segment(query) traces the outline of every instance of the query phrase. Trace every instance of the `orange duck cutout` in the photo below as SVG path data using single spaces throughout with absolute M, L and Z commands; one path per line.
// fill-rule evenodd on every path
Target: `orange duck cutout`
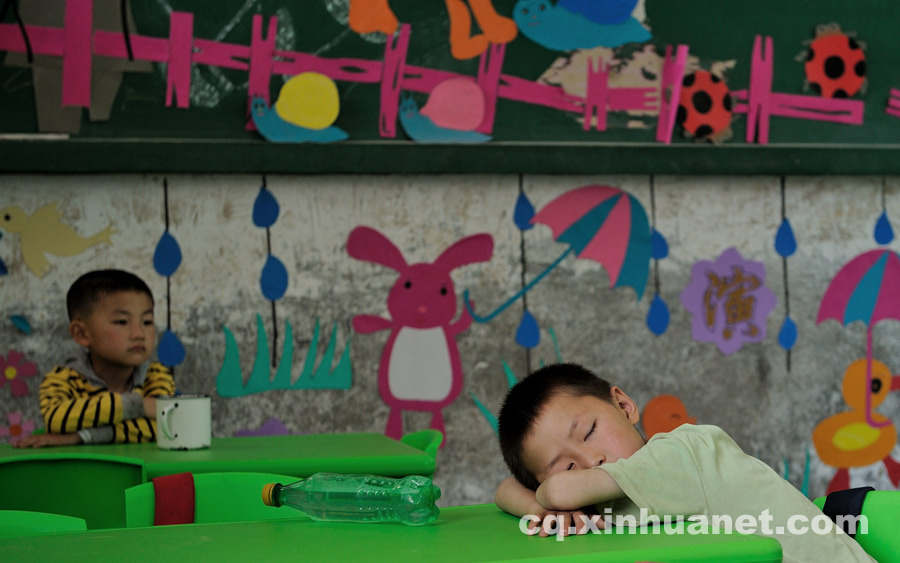
M 657 433 L 669 432 L 684 424 L 696 424 L 696 418 L 688 415 L 685 405 L 679 398 L 673 395 L 658 395 L 646 403 L 642 414 L 643 426 L 647 440 Z
M 900 390 L 900 376 L 894 377 L 886 365 L 878 360 L 871 359 L 871 388 L 866 390 L 866 359 L 860 359 L 849 365 L 844 374 L 842 392 L 845 403 L 850 409 L 823 420 L 813 429 L 812 440 L 820 458 L 824 463 L 837 468 L 837 472 L 829 484 L 826 493 L 850 488 L 849 468 L 861 467 L 883 461 L 892 484 L 896 487 L 900 482 L 900 464 L 889 455 L 897 441 L 897 434 L 893 421 L 873 410 L 885 400 L 890 391 Z M 867 408 L 871 409 L 870 417 L 871 423 L 867 420 Z

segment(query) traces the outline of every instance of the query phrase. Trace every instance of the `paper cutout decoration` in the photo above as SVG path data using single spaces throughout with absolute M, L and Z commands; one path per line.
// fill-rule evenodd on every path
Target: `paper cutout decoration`
M 234 437 L 274 436 L 285 435 L 289 435 L 290 431 L 288 429 L 278 418 L 273 417 L 268 419 L 256 430 L 247 429 L 239 430 L 234 432 Z
M 31 31 L 22 35 L 19 27 L 13 27 L 16 37 L 25 43 L 24 54 L 20 52 L 7 52 L 4 65 L 31 68 L 38 131 L 78 134 L 82 123 L 83 106 L 88 108 L 88 116 L 91 121 L 108 121 L 125 72 L 150 72 L 154 69 L 150 60 L 137 60 L 126 55 L 118 59 L 104 56 L 92 57 L 92 42 L 99 34 L 110 33 L 122 37 L 125 29 L 136 29 L 128 2 L 98 1 L 87 4 L 75 2 L 47 2 L 43 0 L 18 0 L 21 20 Z M 60 33 L 56 38 L 50 34 L 58 29 Z M 65 24 L 65 29 L 53 28 Z
M 732 134 L 731 125 L 733 106 L 731 95 L 727 85 L 720 77 L 706 70 L 697 70 L 684 77 L 681 92 L 676 121 L 683 129 L 686 135 L 698 141 L 704 140 L 718 143 L 729 139 Z
M 288 284 L 288 275 L 286 267 L 278 258 L 271 254 L 271 249 L 267 235 L 268 256 L 261 271 L 260 282 L 261 293 L 270 301 L 276 301 L 282 297 L 286 291 Z M 279 207 L 273 195 L 269 192 L 264 183 L 261 187 L 254 204 L 253 213 L 253 220 L 255 225 L 268 231 L 278 218 Z
M 35 423 L 31 420 L 24 420 L 24 414 L 19 411 L 7 413 L 8 426 L 0 426 L 0 438 L 5 438 L 8 443 L 12 445 L 17 443 L 24 438 L 30 435 L 35 429 Z
M 13 315 L 9 317 L 9 318 L 13 325 L 22 333 L 28 335 L 32 334 L 32 328 L 27 318 L 21 315 Z
M 656 136 L 656 140 L 667 144 L 671 144 L 672 137 L 679 107 L 680 107 L 681 93 L 689 51 L 688 45 L 678 45 L 673 53 L 672 45 L 667 45 L 662 63 L 662 70 L 659 88 L 659 104 Z
M 628 2 L 598 2 L 594 0 L 563 0 L 555 4 L 548 0 L 518 0 L 513 8 L 513 17 L 521 33 L 533 41 L 551 50 L 560 51 L 569 51 L 577 49 L 590 49 L 596 47 L 615 47 L 632 42 L 641 43 L 651 39 L 651 33 L 631 15 L 635 5 Z
M 491 0 L 444 0 L 449 18 L 449 38 L 451 55 L 455 58 L 465 60 L 481 55 L 490 44 L 504 44 L 510 42 L 516 37 L 517 31 L 513 21 L 498 14 Z M 397 30 L 398 20 L 390 8 L 388 0 L 350 0 L 349 15 L 349 27 L 360 34 L 375 32 L 380 32 L 390 35 Z M 477 23 L 481 33 L 472 34 L 473 23 Z
M 888 424 L 875 419 L 872 415 L 873 395 L 876 391 L 873 387 L 872 372 L 872 335 L 875 324 L 886 319 L 900 320 L 900 256 L 892 250 L 878 249 L 860 254 L 844 265 L 831 281 L 821 301 L 817 318 L 817 324 L 829 319 L 837 320 L 846 326 L 855 321 L 862 321 L 866 326 L 866 389 L 873 391 L 866 394 L 865 406 L 866 422 L 874 428 L 879 428 Z
M 843 32 L 837 23 L 817 26 L 814 39 L 810 42 L 805 56 L 804 69 L 807 85 L 817 94 L 826 98 L 848 98 L 859 92 L 865 85 L 867 72 L 865 55 L 862 45 L 848 34 Z
M 751 56 L 750 73 L 750 87 L 746 90 L 735 91 L 731 94 L 738 103 L 733 107 L 735 112 L 747 113 L 746 143 L 768 144 L 770 116 L 779 116 L 848 124 L 861 125 L 863 121 L 864 105 L 861 100 L 834 99 L 772 92 L 773 74 L 773 42 L 771 37 L 756 36 Z
M 532 229 L 534 225 L 531 221 L 535 214 L 535 210 L 533 205 L 530 200 L 524 192 L 520 191 L 519 195 L 518 195 L 513 215 L 514 222 L 518 229 L 525 231 Z
M 475 130 L 483 121 L 485 110 L 485 102 L 483 89 L 473 80 L 465 78 L 453 78 L 442 81 L 431 90 L 427 103 L 420 109 L 420 114 L 429 118 L 438 127 L 460 130 Z
M 8 274 L 8 270 L 6 265 L 4 261 L 0 257 L 0 276 L 6 275 Z M 3 235 L 2 231 L 1 233 L 0 231 L 0 239 L 2 239 Z
M 516 342 L 521 346 L 527 348 L 535 348 L 540 342 L 540 329 L 537 321 L 528 309 L 527 300 L 523 298 L 523 315 L 515 335 Z M 524 231 L 532 229 L 534 225 L 531 221 L 535 214 L 534 208 L 531 202 L 520 186 L 513 214 L 513 221 L 521 232 L 520 237 L 522 244 L 524 244 Z M 523 269 L 524 267 L 524 256 L 523 258 Z
M 681 399 L 673 395 L 658 395 L 650 400 L 644 407 L 641 417 L 645 435 L 647 439 L 658 433 L 670 432 L 683 424 L 696 424 L 696 418 L 688 415 L 687 410 Z
M 291 374 L 293 362 L 294 348 L 291 323 L 285 322 L 285 336 L 281 358 L 274 377 L 270 377 L 268 340 L 261 316 L 257 314 L 256 318 L 257 330 L 257 343 L 255 361 L 250 375 L 245 385 L 241 368 L 240 355 L 236 339 L 230 329 L 223 325 L 226 342 L 226 348 L 222 366 L 216 378 L 216 390 L 222 397 L 235 397 L 273 390 L 332 389 L 349 389 L 352 382 L 352 368 L 350 362 L 350 344 L 349 340 L 337 364 L 331 369 L 336 347 L 337 323 L 333 328 L 330 340 L 317 367 L 316 363 L 319 339 L 319 323 L 317 319 L 307 355 L 300 376 L 293 383 Z
M 273 142 L 296 143 L 304 142 L 321 143 L 330 143 L 345 140 L 349 136 L 341 129 L 332 125 L 322 128 L 315 129 L 294 123 L 283 117 L 274 108 L 270 108 L 262 97 L 254 97 L 252 101 L 251 112 L 253 123 L 261 135 L 267 140 Z
M 473 319 L 481 323 L 488 322 L 525 294 L 568 256 L 573 253 L 578 257 L 594 260 L 604 266 L 609 276 L 611 287 L 631 286 L 636 292 L 638 299 L 642 297 L 648 277 L 651 246 L 651 235 L 646 213 L 635 197 L 619 189 L 607 186 L 589 185 L 571 190 L 551 201 L 532 218 L 532 222 L 545 224 L 551 227 L 555 240 L 570 245 L 555 261 L 511 298 L 491 312 L 485 315 L 476 314 L 470 303 L 468 289 L 464 292 L 463 301 Z
M 50 265 L 45 254 L 68 257 L 77 255 L 96 245 L 103 244 L 111 245 L 111 235 L 115 232 L 112 225 L 89 237 L 80 237 L 71 226 L 62 222 L 62 217 L 56 202 L 42 206 L 30 216 L 18 206 L 11 206 L 0 210 L 0 228 L 10 233 L 19 233 L 22 255 L 27 267 L 38 277 L 42 277 L 49 271 Z
M 9 381 L 11 392 L 14 397 L 21 397 L 28 394 L 28 387 L 24 380 L 27 377 L 34 377 L 37 373 L 37 367 L 35 363 L 25 361 L 25 355 L 19 351 L 13 350 L 9 350 L 5 358 L 0 354 L 0 389 Z
M 785 204 L 785 191 L 784 176 L 781 180 L 781 209 L 782 221 L 776 233 L 774 245 L 776 252 L 781 256 L 785 282 L 784 289 L 785 318 L 779 331 L 778 338 L 779 345 L 788 352 L 786 361 L 788 373 L 790 371 L 790 351 L 797 341 L 797 327 L 790 315 L 790 297 L 788 285 L 788 265 L 787 258 L 791 256 L 796 252 L 797 244 L 795 236 L 789 220 L 786 215 Z
M 900 377 L 893 377 L 890 370 L 883 362 L 872 359 L 859 359 L 850 364 L 845 371 L 842 386 L 843 399 L 849 409 L 821 421 L 812 431 L 812 441 L 821 460 L 826 464 L 838 469 L 829 484 L 826 493 L 851 488 L 848 468 L 861 467 L 883 461 L 893 486 L 900 486 L 900 463 L 891 457 L 891 452 L 897 442 L 897 432 L 891 419 L 874 411 L 885 399 L 889 393 L 900 389 Z M 869 420 L 875 421 L 876 425 L 870 424 Z
M 766 338 L 766 319 L 774 307 L 776 300 L 774 293 L 765 285 L 766 272 L 764 263 L 745 260 L 735 248 L 728 248 L 714 261 L 698 261 L 692 268 L 691 280 L 680 295 L 681 302 L 692 318 L 692 337 L 699 342 L 714 342 L 724 354 L 732 354 L 741 348 L 745 343 L 760 342 Z
M 166 313 L 166 328 L 160 338 L 157 349 L 157 353 L 160 363 L 171 368 L 181 364 L 186 356 L 186 351 L 181 341 L 171 329 L 170 300 L 170 279 L 180 266 L 182 259 L 182 254 L 179 244 L 169 231 L 169 212 L 167 179 L 164 179 L 163 186 L 164 193 L 165 229 L 156 246 L 153 257 L 154 268 L 158 274 L 167 278 Z
M 881 245 L 886 245 L 891 243 L 894 239 L 894 232 L 886 210 L 883 210 L 876 223 L 874 230 L 874 237 L 877 243 Z
M 460 130 L 439 126 L 429 117 L 421 113 L 415 100 L 411 97 L 406 97 L 401 102 L 398 110 L 400 122 L 406 134 L 413 140 L 417 142 L 442 143 L 479 143 L 489 141 L 491 136 L 472 130 Z
M 889 92 L 889 96 L 887 104 L 885 111 L 888 115 L 895 117 L 900 117 L 900 89 L 895 88 L 891 88 Z
M 364 334 L 386 330 L 390 330 L 379 364 L 379 391 L 382 399 L 390 408 L 385 430 L 387 436 L 398 439 L 403 435 L 403 411 L 431 412 L 431 428 L 439 430 L 446 436 L 442 410 L 456 399 L 463 387 L 463 374 L 456 336 L 468 328 L 472 321 L 465 309 L 456 321 L 457 298 L 450 272 L 462 266 L 490 260 L 493 252 L 493 238 L 487 234 L 472 235 L 459 240 L 446 249 L 431 263 L 408 264 L 400 251 L 385 235 L 370 227 L 358 226 L 351 231 L 346 245 L 348 254 L 355 259 L 376 263 L 398 272 L 398 276 L 387 297 L 388 318 L 365 314 L 353 316 L 354 331 Z
M 651 210 L 652 223 L 651 228 L 651 257 L 653 261 L 653 277 L 655 293 L 648 310 L 646 322 L 649 330 L 658 337 L 664 334 L 669 326 L 670 318 L 670 313 L 667 305 L 660 295 L 659 260 L 665 259 L 669 254 L 668 244 L 664 236 L 656 230 L 655 182 L 652 174 L 650 178 Z

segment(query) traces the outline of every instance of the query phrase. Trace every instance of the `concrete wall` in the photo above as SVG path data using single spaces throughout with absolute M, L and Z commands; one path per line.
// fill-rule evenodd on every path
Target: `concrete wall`
M 667 333 L 655 337 L 644 320 L 654 291 L 652 276 L 643 300 L 629 288 L 609 289 L 607 275 L 599 264 L 569 257 L 528 295 L 527 306 L 542 327 L 541 344 L 527 352 L 513 338 L 521 315 L 521 301 L 489 323 L 475 324 L 456 337 L 464 373 L 464 392 L 444 411 L 448 443 L 439 453 L 436 479 L 444 490 L 443 505 L 488 502 L 506 472 L 490 425 L 471 399 L 472 394 L 496 413 L 507 388 L 503 360 L 518 377 L 558 356 L 548 330 L 552 327 L 563 359 L 582 363 L 606 375 L 641 404 L 662 393 L 678 395 L 699 422 L 721 425 L 747 450 L 782 472 L 787 459 L 792 482 L 801 487 L 806 451 L 812 452 L 810 496 L 821 494 L 835 470 L 819 462 L 809 436 L 818 421 L 845 409 L 840 385 L 846 365 L 865 356 L 865 326 L 815 325 L 820 300 L 830 279 L 853 256 L 877 246 L 872 235 L 884 192 L 888 214 L 900 218 L 900 179 L 891 177 L 786 177 L 784 203 L 799 243 L 786 275 L 772 243 L 781 220 L 781 179 L 777 177 L 517 176 L 268 176 L 267 187 L 280 203 L 281 214 L 270 230 L 271 252 L 286 264 L 290 278 L 286 295 L 276 303 L 280 355 L 285 319 L 294 327 L 294 378 L 301 372 L 317 318 L 321 324 L 320 355 L 336 322 L 338 354 L 350 344 L 354 383 L 348 390 L 273 391 L 235 398 L 219 397 L 214 384 L 225 354 L 224 324 L 237 337 L 244 374 L 250 373 L 256 349 L 256 313 L 261 314 L 271 339 L 272 308 L 259 289 L 259 275 L 267 253 L 266 231 L 253 225 L 251 215 L 261 176 L 167 176 L 170 232 L 179 243 L 185 260 L 170 280 L 171 327 L 184 343 L 188 355 L 175 376 L 180 390 L 213 395 L 213 436 L 228 436 L 276 417 L 293 433 L 383 431 L 388 409 L 378 395 L 376 370 L 388 333 L 353 334 L 350 320 L 357 314 L 387 315 L 386 298 L 397 274 L 389 269 L 348 257 L 345 246 L 349 232 L 358 225 L 371 225 L 396 243 L 409 263 L 433 261 L 447 246 L 472 233 L 487 232 L 494 238 L 493 260 L 461 267 L 452 273 L 460 304 L 463 289 L 469 289 L 479 311 L 486 311 L 520 289 L 523 264 L 529 280 L 565 249 L 543 225 L 522 234 L 513 223 L 513 209 L 520 187 L 538 209 L 567 190 L 586 184 L 607 184 L 627 190 L 650 212 L 652 180 L 657 228 L 667 239 L 671 255 L 658 263 L 660 292 L 672 314 Z M 153 269 L 152 254 L 166 226 L 163 176 L 0 176 L 0 209 L 15 204 L 29 213 L 57 201 L 63 222 L 85 237 L 113 224 L 112 246 L 96 245 L 73 257 L 49 256 L 50 268 L 44 278 L 31 273 L 23 258 L 20 235 L 2 230 L 0 253 L 9 273 L 0 277 L 0 354 L 19 349 L 41 374 L 25 379 L 30 393 L 14 398 L 10 384 L 0 388 L 0 427 L 9 427 L 7 413 L 19 412 L 42 427 L 36 398 L 41 375 L 76 350 L 67 333 L 64 299 L 69 283 L 86 270 L 110 266 L 130 270 L 144 278 L 155 292 L 159 330 L 166 324 L 166 280 Z M 715 345 L 692 340 L 689 315 L 678 300 L 697 260 L 713 260 L 729 246 L 767 267 L 767 284 L 779 301 L 767 320 L 768 338 L 726 357 Z M 899 324 L 888 320 L 875 327 L 873 355 L 895 371 L 900 369 Z M 789 358 L 776 339 L 784 315 L 784 279 L 800 337 Z M 853 479 L 892 489 L 880 462 L 852 472 Z M 430 415 L 410 412 L 405 419 L 406 431 L 428 427 Z M 897 420 L 900 404 L 891 396 L 879 411 Z M 22 314 L 31 324 L 32 334 L 23 334 L 8 318 Z

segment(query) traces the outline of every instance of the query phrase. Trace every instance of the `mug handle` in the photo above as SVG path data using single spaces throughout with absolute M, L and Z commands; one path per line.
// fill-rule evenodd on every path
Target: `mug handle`
M 164 434 L 167 439 L 172 440 L 178 437 L 177 433 L 172 434 L 169 429 L 168 418 L 169 413 L 174 409 L 178 407 L 178 402 L 166 407 L 161 411 L 159 419 L 159 425 Z

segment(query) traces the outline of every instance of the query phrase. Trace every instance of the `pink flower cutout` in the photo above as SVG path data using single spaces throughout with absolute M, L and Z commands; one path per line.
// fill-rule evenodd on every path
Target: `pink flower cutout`
M 37 374 L 37 367 L 35 363 L 23 361 L 25 357 L 24 354 L 15 350 L 10 350 L 5 358 L 0 354 L 0 388 L 8 381 L 9 381 L 13 396 L 20 397 L 28 394 L 28 388 L 23 379 L 25 377 L 31 377 Z
M 15 444 L 25 437 L 29 435 L 34 431 L 35 427 L 34 421 L 28 421 L 22 422 L 23 412 L 12 412 L 7 415 L 9 423 L 9 427 L 0 426 L 0 438 L 7 437 L 10 444 Z

